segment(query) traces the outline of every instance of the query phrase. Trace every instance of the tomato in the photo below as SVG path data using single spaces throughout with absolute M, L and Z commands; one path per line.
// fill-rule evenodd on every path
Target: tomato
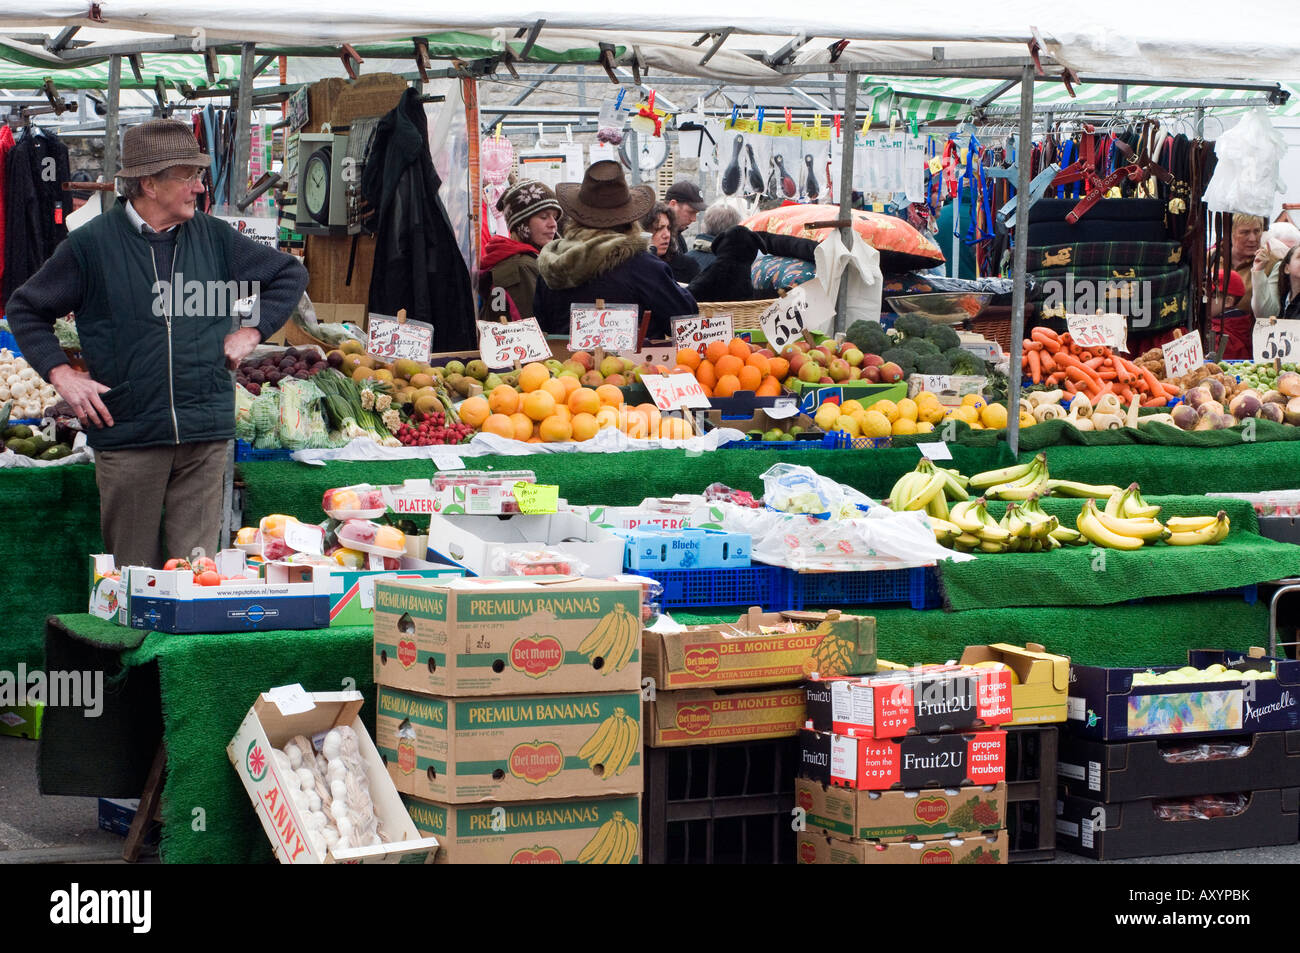
M 163 569 L 167 571 L 179 569 L 190 569 L 192 568 L 188 560 L 181 558 L 170 558 L 164 565 Z
M 221 578 L 215 570 L 208 570 L 196 575 L 196 583 L 203 586 L 216 586 L 220 584 Z
M 211 571 L 215 571 L 217 567 L 214 560 L 208 557 L 201 557 L 193 562 L 192 567 L 196 574 Z

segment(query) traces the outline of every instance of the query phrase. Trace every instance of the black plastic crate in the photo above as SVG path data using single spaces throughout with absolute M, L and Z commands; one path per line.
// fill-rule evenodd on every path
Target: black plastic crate
M 735 864 L 793 863 L 795 855 L 795 834 L 793 828 L 794 784 L 798 755 L 796 738 L 645 750 L 645 791 L 643 797 L 643 858 L 646 863 Z
M 1006 772 L 1008 792 L 1008 816 L 1009 862 L 1052 861 L 1056 852 L 1055 824 L 1057 791 L 1058 728 L 1052 726 L 1024 726 L 1007 728 Z

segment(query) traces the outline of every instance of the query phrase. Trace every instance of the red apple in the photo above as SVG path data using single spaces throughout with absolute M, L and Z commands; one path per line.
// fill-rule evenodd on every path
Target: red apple
M 880 381 L 886 383 L 895 383 L 903 378 L 903 371 L 897 364 L 891 362 L 883 364 L 880 368 Z
M 884 363 L 883 358 L 876 354 L 872 353 L 865 353 L 863 357 L 862 364 L 870 366 L 878 366 Z
M 805 364 L 811 363 L 808 357 L 804 354 L 796 350 L 788 359 L 789 361 L 790 373 L 797 376 L 799 372 Z
M 867 365 L 862 370 L 862 379 L 875 383 L 880 382 L 881 378 L 880 371 L 880 367 L 876 365 Z
M 805 362 L 801 367 L 798 373 L 798 380 L 809 383 L 817 382 L 822 377 L 822 370 L 819 364 L 811 360 Z
M 858 380 L 862 379 L 863 373 L 863 369 L 860 367 L 850 367 L 850 380 Z
M 579 351 L 572 354 L 571 359 L 583 365 L 586 370 L 592 370 L 594 365 L 594 357 L 591 353 L 583 351 Z
M 769 348 L 764 348 L 757 351 L 758 354 L 766 358 L 771 359 L 775 356 L 774 352 Z
M 822 384 L 831 384 L 835 383 L 834 379 L 828 376 L 823 376 L 816 382 Z
M 864 354 L 858 348 L 850 346 L 841 356 L 851 367 L 858 367 L 864 362 Z
M 789 343 L 781 352 L 781 356 L 788 361 L 792 360 L 797 355 L 802 353 L 799 347 L 793 343 Z
M 850 365 L 843 359 L 837 358 L 831 361 L 828 372 L 830 377 L 837 382 L 849 379 L 851 370 Z
M 626 378 L 620 374 L 612 374 L 604 378 L 604 383 L 619 387 L 626 386 L 627 382 Z

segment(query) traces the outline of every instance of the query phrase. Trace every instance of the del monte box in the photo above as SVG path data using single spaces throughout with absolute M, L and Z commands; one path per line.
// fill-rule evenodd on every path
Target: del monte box
M 374 678 L 377 685 L 450 697 L 557 692 L 627 691 L 640 689 L 641 587 L 572 577 L 549 577 L 545 580 L 469 578 L 432 583 L 380 580 L 375 589 Z

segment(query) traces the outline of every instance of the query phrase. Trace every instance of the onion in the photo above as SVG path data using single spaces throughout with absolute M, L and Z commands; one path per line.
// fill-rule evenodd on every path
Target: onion
M 1287 424 L 1296 425 L 1300 425 L 1300 397 L 1294 397 L 1288 401 L 1284 409 L 1284 419 Z
M 1278 377 L 1277 384 L 1277 390 L 1287 397 L 1290 398 L 1300 397 L 1300 374 L 1293 372 L 1285 372 Z

